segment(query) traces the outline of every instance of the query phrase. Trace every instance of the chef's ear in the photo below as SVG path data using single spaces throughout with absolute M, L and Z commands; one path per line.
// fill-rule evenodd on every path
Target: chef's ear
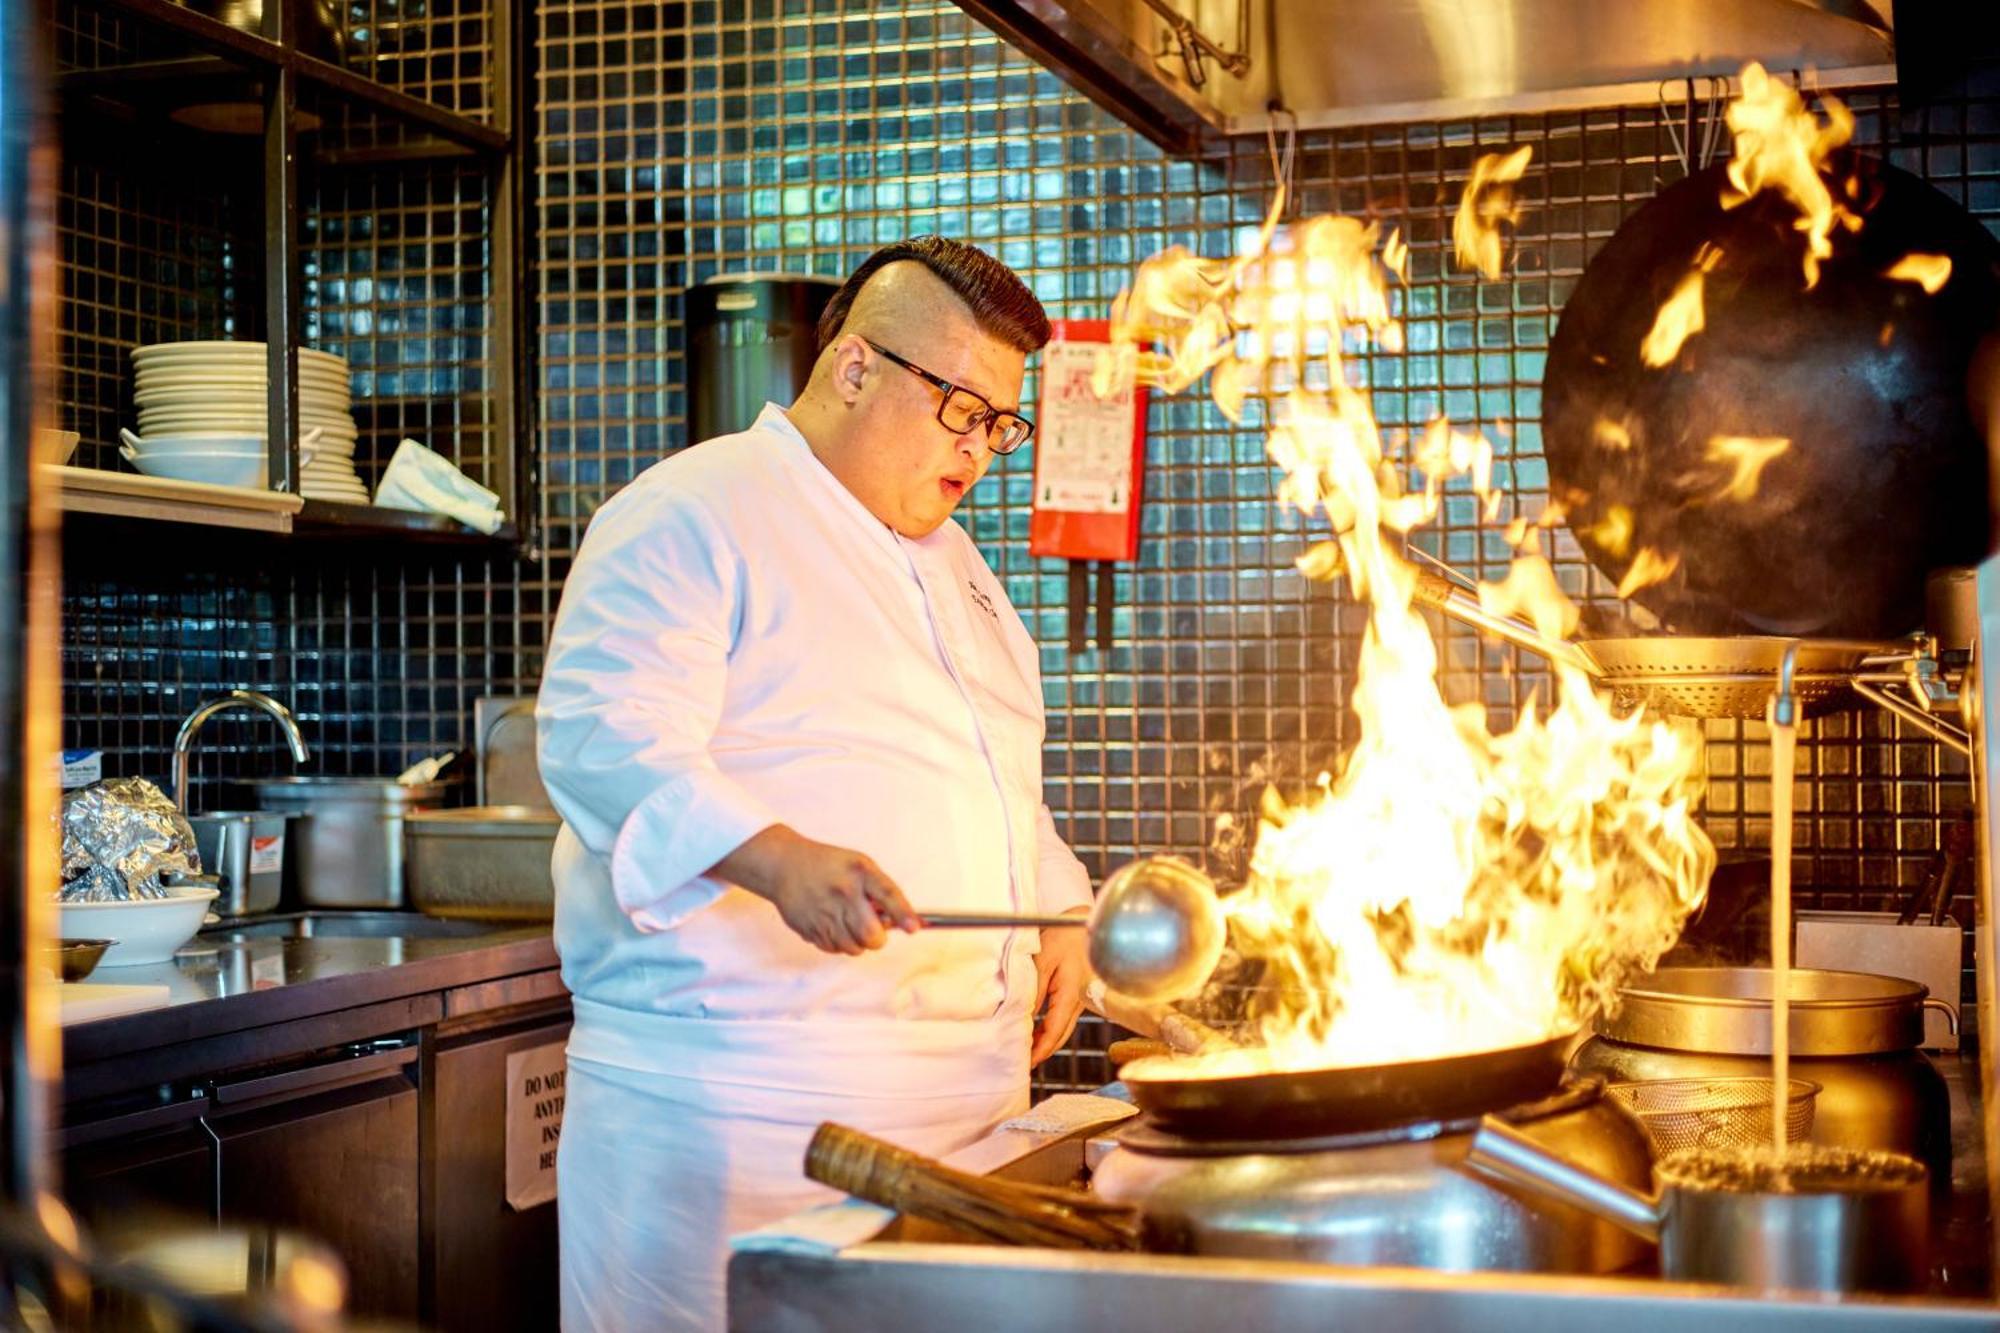
M 851 406 L 857 401 L 861 393 L 868 369 L 868 349 L 866 341 L 859 334 L 849 334 L 839 338 L 831 350 L 831 381 L 835 392 L 843 403 Z

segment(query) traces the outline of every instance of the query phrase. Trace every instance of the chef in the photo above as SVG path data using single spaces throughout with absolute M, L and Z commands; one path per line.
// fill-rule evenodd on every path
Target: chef
M 788 409 L 769 404 L 749 430 L 696 445 L 648 470 L 596 513 L 565 586 L 538 700 L 540 773 L 564 822 L 555 850 L 556 944 L 575 1007 L 558 1173 L 563 1328 L 570 1331 L 721 1328 L 726 1237 L 833 1196 L 801 1176 L 804 1146 L 820 1121 L 840 1121 L 930 1155 L 954 1151 L 1026 1107 L 1028 1069 L 1067 1040 L 1086 975 L 1082 931 L 922 930 L 924 910 L 1084 913 L 1091 899 L 1087 873 L 1059 838 L 1041 796 L 1042 706 L 1036 646 L 953 513 L 993 460 L 1033 434 L 1019 407 L 1025 360 L 1050 333 L 1042 307 L 1009 268 L 969 245 L 927 236 L 878 250 L 838 289 L 819 326 L 820 351 L 806 389 Z

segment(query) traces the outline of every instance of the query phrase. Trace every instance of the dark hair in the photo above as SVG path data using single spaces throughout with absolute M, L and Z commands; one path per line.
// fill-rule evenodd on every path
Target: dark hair
M 839 337 L 859 291 L 874 274 L 889 264 L 907 261 L 920 263 L 949 287 L 965 303 L 982 332 L 1026 354 L 1046 345 L 1051 333 L 1048 317 L 1036 297 L 1010 268 L 974 246 L 936 235 L 922 235 L 881 247 L 862 262 L 836 291 L 820 317 L 817 329 L 818 347 L 823 350 Z

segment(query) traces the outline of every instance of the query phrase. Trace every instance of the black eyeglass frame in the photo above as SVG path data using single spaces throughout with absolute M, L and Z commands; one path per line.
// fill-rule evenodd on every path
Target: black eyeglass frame
M 996 455 L 1010 454 L 1032 441 L 1036 424 L 1023 414 L 996 409 L 984 396 L 964 386 L 950 381 L 885 348 L 864 336 L 860 339 L 874 351 L 939 390 L 941 395 L 935 416 L 941 426 L 956 435 L 985 425 L 988 449 Z M 964 394 L 980 404 L 981 412 L 962 431 L 953 429 L 943 415 L 955 394 Z M 1004 420 L 1018 421 L 1026 428 L 1021 438 L 1012 444 L 998 443 L 994 429 Z M 1005 431 L 1001 430 L 999 438 L 1004 439 Z

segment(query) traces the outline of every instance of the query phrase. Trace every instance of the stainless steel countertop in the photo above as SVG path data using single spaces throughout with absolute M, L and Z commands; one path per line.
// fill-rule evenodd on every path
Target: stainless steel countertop
M 412 913 L 312 913 L 318 933 L 302 935 L 299 915 L 266 918 L 214 927 L 200 933 L 168 963 L 97 969 L 87 981 L 111 984 L 165 984 L 170 998 L 163 1007 L 64 1028 L 65 1063 L 100 1059 L 166 1044 L 322 1015 L 334 1011 L 557 968 L 548 926 L 442 921 Z
M 1218 1328 L 1280 1333 L 1348 1329 L 1466 1333 L 1734 1333 L 1917 1333 L 1921 1330 L 2000 1330 L 2000 1308 L 1989 1296 L 1991 1238 L 1976 1066 L 1969 1053 L 1932 1055 L 1952 1091 L 1954 1158 L 1952 1210 L 1938 1243 L 1946 1274 L 1941 1292 L 1910 1298 L 1780 1295 L 1637 1278 L 1438 1272 L 1162 1255 L 1093 1254 L 1047 1249 L 936 1243 L 937 1229 L 918 1226 L 906 1241 L 900 1220 L 874 1238 L 830 1253 L 737 1252 L 727 1274 L 731 1329 L 826 1333 L 902 1327 L 977 1327 L 984 1333 L 1048 1333 L 1049 1329 L 1087 1327 L 1095 1333 L 1211 1333 Z M 1053 1135 L 1044 1146 L 1011 1162 L 1005 1174 L 1019 1179 L 1071 1179 L 1082 1142 Z

